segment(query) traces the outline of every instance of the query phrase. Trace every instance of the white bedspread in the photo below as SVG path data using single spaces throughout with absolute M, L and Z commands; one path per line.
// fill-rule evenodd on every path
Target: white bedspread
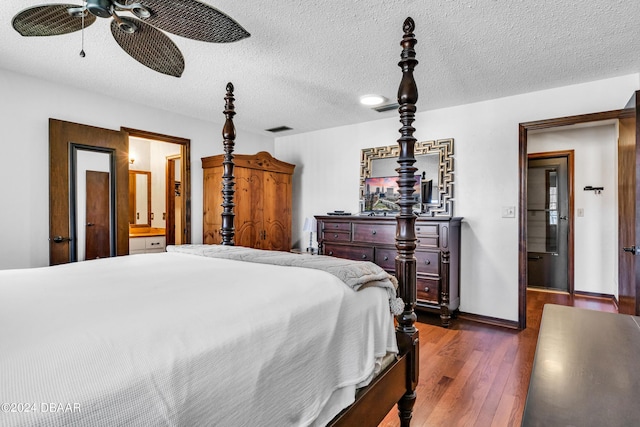
M 367 382 L 373 374 L 376 358 L 397 350 L 386 291 L 375 287 L 355 292 L 329 273 L 317 270 L 250 263 L 175 253 L 161 253 L 102 259 L 54 267 L 0 271 L 0 426 L 260 426 L 323 425 L 353 400 L 355 387 Z

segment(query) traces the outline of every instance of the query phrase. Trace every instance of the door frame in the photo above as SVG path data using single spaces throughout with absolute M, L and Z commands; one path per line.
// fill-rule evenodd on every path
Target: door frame
M 561 151 L 531 153 L 527 155 L 527 159 L 549 159 L 563 157 L 567 157 L 567 176 L 568 198 L 568 210 L 567 214 L 568 218 L 567 253 L 567 280 L 568 294 L 574 295 L 574 194 L 574 150 L 563 150 Z
M 181 217 L 183 226 L 182 233 L 182 244 L 191 244 L 191 177 L 190 154 L 190 139 L 157 133 L 136 129 L 121 126 L 121 130 L 128 133 L 130 137 L 135 137 L 147 139 L 155 141 L 177 144 L 181 146 L 180 152 L 181 160 L 181 176 L 182 202 Z
M 527 174 L 528 164 L 527 141 L 529 131 L 554 128 L 592 122 L 618 119 L 627 117 L 632 113 L 628 110 L 612 110 L 610 111 L 563 117 L 519 123 L 519 149 L 518 158 L 519 180 L 518 221 L 519 244 L 518 263 L 518 329 L 526 329 L 526 295 L 528 279 L 527 274 L 527 232 L 526 228 L 527 220 Z
M 165 194 L 166 214 L 165 225 L 166 231 L 165 233 L 167 245 L 175 245 L 175 188 L 175 164 L 176 160 L 181 160 L 182 156 L 180 155 L 171 155 L 165 157 Z M 181 185 L 181 195 L 182 193 L 182 182 Z M 180 170 L 182 173 L 182 166 Z
M 110 205 L 109 212 L 110 218 L 109 222 L 110 234 L 110 257 L 116 256 L 117 238 L 115 230 L 117 226 L 116 194 L 116 180 L 114 179 L 116 168 L 116 152 L 115 148 L 88 145 L 69 142 L 70 165 L 69 182 L 69 189 L 70 209 L 69 213 L 70 223 L 69 235 L 70 239 L 70 262 L 76 262 L 78 254 L 77 247 L 78 244 L 77 239 L 78 227 L 76 215 L 77 213 L 76 205 L 77 197 L 77 159 L 78 151 L 82 150 L 108 154 L 109 156 L 109 175 L 110 179 L 109 190 Z

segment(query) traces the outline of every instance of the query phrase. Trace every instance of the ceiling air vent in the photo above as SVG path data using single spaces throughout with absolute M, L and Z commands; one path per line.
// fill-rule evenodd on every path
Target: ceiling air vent
M 397 110 L 399 106 L 399 104 L 397 103 L 391 103 L 393 104 L 388 104 L 372 108 L 378 112 L 383 112 L 393 110 Z
M 269 132 L 276 133 L 291 130 L 293 129 L 287 126 L 278 126 L 280 127 L 269 128 L 271 129 L 267 129 L 265 130 Z

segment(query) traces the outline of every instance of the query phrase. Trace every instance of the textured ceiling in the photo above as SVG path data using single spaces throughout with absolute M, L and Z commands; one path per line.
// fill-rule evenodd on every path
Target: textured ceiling
M 263 2 L 209 0 L 205 2 L 230 15 L 252 34 L 250 38 L 229 44 L 211 44 L 169 35 L 185 56 L 186 67 L 181 79 L 151 71 L 128 56 L 111 37 L 108 19 L 100 19 L 84 32 L 86 58 L 80 58 L 81 33 L 50 37 L 21 37 L 11 26 L 11 18 L 22 9 L 51 2 L 44 0 L 3 0 L 0 10 L 0 64 L 2 68 L 104 94 L 114 95 L 185 115 L 221 122 L 226 82 L 235 83 L 237 127 L 259 132 L 282 125 L 294 128 L 283 135 L 391 117 L 395 112 L 378 113 L 357 104 L 360 94 L 379 93 L 394 101 L 401 74 L 398 66 L 403 20 L 409 15 L 416 21 L 417 55 L 420 62 L 415 73 L 420 93 L 419 110 L 432 109 L 640 72 L 640 1 L 634 0 L 425 0 L 329 0 L 314 2 L 303 0 L 275 0 Z M 81 4 L 81 0 L 69 0 L 64 2 Z

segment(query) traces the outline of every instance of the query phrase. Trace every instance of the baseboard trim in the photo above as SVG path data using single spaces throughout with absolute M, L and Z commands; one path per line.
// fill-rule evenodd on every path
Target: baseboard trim
M 497 326 L 509 329 L 520 330 L 519 325 L 517 321 L 513 321 L 481 315 L 462 312 L 459 312 L 456 317 L 458 318 L 476 322 L 486 324 Z
M 616 300 L 615 296 L 610 294 L 597 293 L 593 292 L 581 291 L 574 291 L 574 295 L 578 295 L 588 297 L 597 298 L 608 299 L 614 301 Z

